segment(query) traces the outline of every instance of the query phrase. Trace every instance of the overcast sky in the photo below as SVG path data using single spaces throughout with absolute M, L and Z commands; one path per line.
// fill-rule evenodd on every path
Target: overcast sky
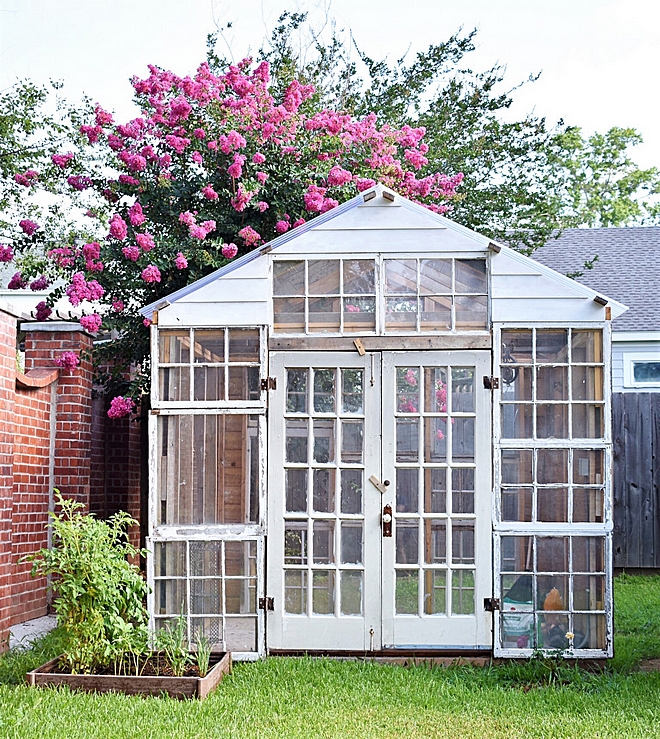
M 132 75 L 146 76 L 148 63 L 154 63 L 182 75 L 192 72 L 204 58 L 206 34 L 231 22 L 234 26 L 224 35 L 236 60 L 256 51 L 284 8 L 311 11 L 318 25 L 327 16 L 336 19 L 339 28 L 350 29 L 358 45 L 373 58 L 388 56 L 391 60 L 446 39 L 459 28 L 478 28 L 477 51 L 467 58 L 472 69 L 482 70 L 498 62 L 507 65 L 507 80 L 511 86 L 534 73 L 542 72 L 540 80 L 517 91 L 515 115 L 522 116 L 532 111 L 554 122 L 560 118 L 589 132 L 606 130 L 614 125 L 638 128 L 646 142 L 632 153 L 641 166 L 660 166 L 660 105 L 658 101 L 658 71 L 660 64 L 660 3 L 656 0 L 402 0 L 334 0 L 331 4 L 274 0 L 27 0 L 0 0 L 0 90 L 9 87 L 15 80 L 28 77 L 38 82 L 61 78 L 65 83 L 65 93 L 74 100 L 83 92 L 124 119 L 135 116 L 128 81 Z

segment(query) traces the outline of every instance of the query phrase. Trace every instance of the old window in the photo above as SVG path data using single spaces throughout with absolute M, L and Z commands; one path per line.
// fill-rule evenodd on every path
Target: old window
M 646 387 L 653 388 L 660 387 L 660 351 L 653 352 L 631 353 L 624 354 L 624 385 L 627 387 L 635 387 L 642 388 Z

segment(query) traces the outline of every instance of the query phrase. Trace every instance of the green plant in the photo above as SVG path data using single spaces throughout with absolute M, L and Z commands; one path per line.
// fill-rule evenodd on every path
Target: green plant
M 55 490 L 58 513 L 52 513 L 53 547 L 26 557 L 32 564 L 32 574 L 52 576 L 52 587 L 56 592 L 55 607 L 58 623 L 66 635 L 65 659 L 72 673 L 85 672 L 111 664 L 122 665 L 132 654 L 134 665 L 138 654 L 147 644 L 147 613 L 144 602 L 148 588 L 137 566 L 128 561 L 144 553 L 129 543 L 126 532 L 135 522 L 126 512 L 119 512 L 106 521 L 99 520 L 92 514 L 83 514 L 84 505 L 72 499 L 65 499 Z
M 211 650 L 211 643 L 209 638 L 204 635 L 201 629 L 198 629 L 196 636 L 196 657 L 198 669 L 200 677 L 204 677 L 208 672 Z
M 180 614 L 174 623 L 166 623 L 165 626 L 157 631 L 155 637 L 156 648 L 164 653 L 167 660 L 175 676 L 182 676 L 186 668 L 192 661 L 188 647 L 187 632 L 187 621 L 185 615 Z

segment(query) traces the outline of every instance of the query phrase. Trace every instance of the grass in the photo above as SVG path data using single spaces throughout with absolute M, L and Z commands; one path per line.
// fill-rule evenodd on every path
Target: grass
M 0 737 L 8 739 L 101 739 L 181 739 L 229 737 L 528 737 L 660 737 L 660 674 L 634 671 L 638 659 L 660 656 L 660 578 L 619 577 L 615 583 L 617 657 L 604 672 L 593 674 L 551 659 L 538 659 L 482 668 L 462 667 L 452 668 L 402 667 L 359 662 L 274 658 L 256 663 L 235 665 L 233 672 L 205 702 L 180 702 L 168 699 L 76 694 L 65 689 L 35 690 L 21 685 L 23 672 L 43 661 L 58 649 L 57 634 L 48 637 L 31 650 L 15 651 L 0 658 Z

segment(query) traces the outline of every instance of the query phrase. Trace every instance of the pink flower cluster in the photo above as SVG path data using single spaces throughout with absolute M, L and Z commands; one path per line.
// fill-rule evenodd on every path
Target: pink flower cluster
M 105 292 L 104 288 L 95 280 L 85 281 L 85 275 L 81 272 L 77 272 L 72 277 L 72 281 L 65 291 L 69 298 L 69 300 L 73 306 L 77 306 L 84 300 L 93 301 L 100 300 L 103 296 Z
M 36 308 L 35 317 L 37 321 L 44 321 L 48 319 L 52 313 L 52 309 L 49 307 L 45 301 L 42 301 L 37 304 Z
M 100 328 L 102 324 L 102 319 L 100 315 L 96 313 L 92 313 L 94 314 L 85 315 L 81 317 L 79 321 L 82 327 L 86 330 L 91 333 L 96 333 Z
M 51 160 L 58 168 L 63 169 L 67 167 L 70 164 L 74 157 L 74 153 L 70 152 L 64 154 L 58 154 L 52 155 Z
M 110 235 L 116 239 L 122 241 L 126 239 L 127 235 L 127 225 L 123 219 L 119 214 L 115 213 L 110 220 Z
M 109 418 L 121 418 L 130 415 L 135 405 L 134 401 L 130 397 L 116 396 L 111 400 L 111 404 L 107 414 Z
M 161 281 L 161 275 L 160 271 L 157 266 L 150 264 L 143 270 L 141 274 L 141 278 L 147 283 L 153 283 Z
M 31 237 L 41 227 L 37 223 L 29 219 L 24 219 L 19 222 L 19 226 L 27 236 Z
M 8 245 L 4 244 L 0 244 L 0 263 L 4 263 L 12 261 L 14 257 L 14 253 L 12 247 Z
M 21 174 L 18 173 L 14 175 L 14 180 L 19 184 L 26 187 L 30 187 L 34 185 L 38 179 L 38 173 L 34 170 L 28 170 Z
M 65 351 L 58 357 L 54 359 L 55 364 L 60 367 L 67 369 L 75 369 L 79 365 L 80 361 L 79 356 L 75 352 L 69 351 Z
M 11 290 L 18 290 L 25 289 L 28 283 L 26 279 L 22 276 L 21 272 L 16 272 L 12 277 L 8 283 L 7 288 Z
M 238 252 L 237 246 L 233 243 L 223 244 L 221 251 L 224 258 L 230 259 L 234 258 Z

